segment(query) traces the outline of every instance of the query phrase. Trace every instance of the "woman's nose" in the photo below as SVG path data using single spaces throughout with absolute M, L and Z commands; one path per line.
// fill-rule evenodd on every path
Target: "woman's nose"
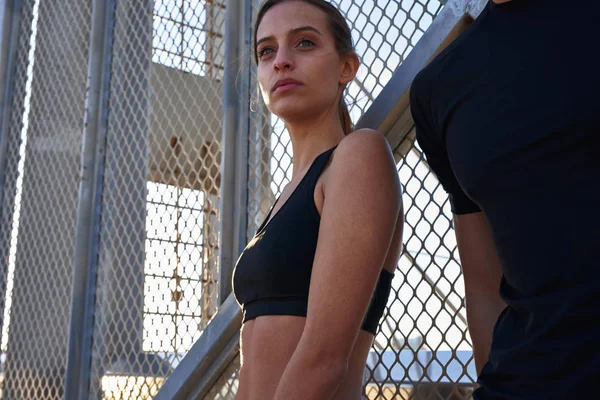
M 291 70 L 294 68 L 294 64 L 288 52 L 284 49 L 280 48 L 278 52 L 277 53 L 276 59 L 274 63 L 274 68 L 279 71 L 284 70 Z

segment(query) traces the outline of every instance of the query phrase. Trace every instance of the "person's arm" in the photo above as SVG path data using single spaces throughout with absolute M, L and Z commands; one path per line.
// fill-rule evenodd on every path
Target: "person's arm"
M 479 206 L 464 192 L 450 162 L 444 140 L 445 133 L 439 121 L 445 119 L 435 95 L 435 76 L 422 71 L 415 79 L 410 90 L 411 111 L 415 124 L 417 140 L 424 153 L 431 168 L 449 196 L 452 211 L 455 215 L 455 228 L 465 283 L 467 318 L 473 345 L 473 350 L 477 372 L 479 373 L 487 361 L 494 327 L 500 313 L 506 306 L 499 296 L 499 287 L 502 276 L 502 269 L 487 221 Z
M 473 344 L 473 352 L 478 376 L 483 366 L 487 362 L 495 324 L 500 314 L 506 306 L 499 294 L 499 287 L 502 276 L 502 269 L 487 221 L 482 212 L 473 213 L 455 216 L 455 229 L 465 284 L 465 296 L 468 326 Z
M 310 284 L 307 317 L 304 330 L 298 345 L 283 374 L 274 397 L 275 400 L 327 400 L 334 395 L 347 370 L 349 359 L 387 254 L 396 225 L 401 204 L 401 193 L 393 156 L 384 137 L 377 132 L 362 130 L 351 134 L 341 142 L 332 161 L 324 193 L 325 197 L 323 206 L 317 247 Z

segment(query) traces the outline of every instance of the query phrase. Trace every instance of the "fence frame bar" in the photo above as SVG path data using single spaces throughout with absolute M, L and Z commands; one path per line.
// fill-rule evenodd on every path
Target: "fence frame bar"
M 112 42 L 112 35 L 114 23 L 114 0 L 93 0 L 86 94 L 79 189 L 76 219 L 72 280 L 72 289 L 65 380 L 64 399 L 87 399 L 88 395 L 93 333 L 93 320 L 95 305 L 96 275 L 99 241 L 106 131 L 108 122 L 108 104 Z
M 219 304 L 223 303 L 232 290 L 231 280 L 232 280 L 234 264 L 245 243 L 247 196 L 249 111 L 245 100 L 249 98 L 250 67 L 241 60 L 249 59 L 250 37 L 249 25 L 251 20 L 251 1 L 227 0 L 226 6 L 223 105 L 221 177 L 220 217 L 220 241 L 218 295 Z
M 242 61 L 236 86 L 240 89 L 238 95 L 240 101 L 239 120 L 236 150 L 236 174 L 234 222 L 233 255 L 233 260 L 237 260 L 247 243 L 247 229 L 248 217 L 247 213 L 248 197 L 249 153 L 249 137 L 251 126 L 251 120 L 249 107 L 251 88 L 253 65 L 251 59 L 252 37 L 252 7 L 251 0 L 241 2 L 245 5 L 240 18 L 242 28 L 239 39 L 240 45 L 238 58 L 247 62 Z M 222 293 L 224 299 L 230 293 Z M 228 279 L 231 280 L 231 274 Z
M 5 178 L 7 167 L 8 136 L 10 116 L 12 112 L 16 67 L 16 58 L 20 28 L 20 20 L 22 9 L 21 0 L 5 0 L 0 5 L 0 205 L 4 204 Z M 8 266 L 8 247 L 7 254 L 3 254 L 0 263 L 0 342 L 2 341 L 5 301 L 9 267 Z M 0 206 L 0 220 L 2 220 L 2 213 L 7 212 L 12 215 L 13 210 L 4 210 Z
M 239 329 L 241 325 L 241 311 L 233 295 L 231 293 L 224 303 L 220 306 L 219 311 L 187 354 L 162 386 L 154 400 L 180 400 L 189 399 L 192 393 L 205 393 L 216 381 L 220 377 L 213 371 L 218 370 L 222 371 L 231 361 L 230 353 L 234 355 L 238 348 L 231 345 L 239 339 Z
M 10 117 L 12 106 L 12 97 L 15 79 L 16 61 L 16 57 L 20 28 L 21 0 L 4 0 L 0 6 L 0 96 L 0 204 L 2 203 L 3 197 L 4 180 L 6 167 L 6 153 L 8 145 L 8 122 Z

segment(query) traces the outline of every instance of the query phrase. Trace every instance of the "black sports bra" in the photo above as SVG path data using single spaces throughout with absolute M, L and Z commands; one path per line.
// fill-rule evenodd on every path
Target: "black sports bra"
M 247 245 L 237 261 L 233 276 L 233 292 L 243 311 L 243 322 L 264 315 L 290 315 L 306 317 L 311 273 L 317 245 L 320 217 L 314 201 L 314 193 L 317 182 L 336 146 L 319 155 L 314 161 L 292 194 L 270 221 L 271 214 L 275 206 L 276 202 L 253 238 Z M 370 305 L 361 327 L 365 331 L 375 334 L 387 302 L 394 274 L 386 270 L 382 270 Z

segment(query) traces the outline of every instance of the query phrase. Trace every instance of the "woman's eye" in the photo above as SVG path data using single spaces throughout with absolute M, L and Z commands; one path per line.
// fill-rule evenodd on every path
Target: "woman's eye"
M 259 58 L 261 58 L 266 55 L 270 54 L 275 51 L 274 50 L 274 49 L 270 47 L 266 47 L 264 48 L 259 50 L 258 53 Z
M 301 47 L 310 47 L 314 46 L 314 42 L 312 40 L 308 39 L 303 39 L 299 42 L 298 46 Z

